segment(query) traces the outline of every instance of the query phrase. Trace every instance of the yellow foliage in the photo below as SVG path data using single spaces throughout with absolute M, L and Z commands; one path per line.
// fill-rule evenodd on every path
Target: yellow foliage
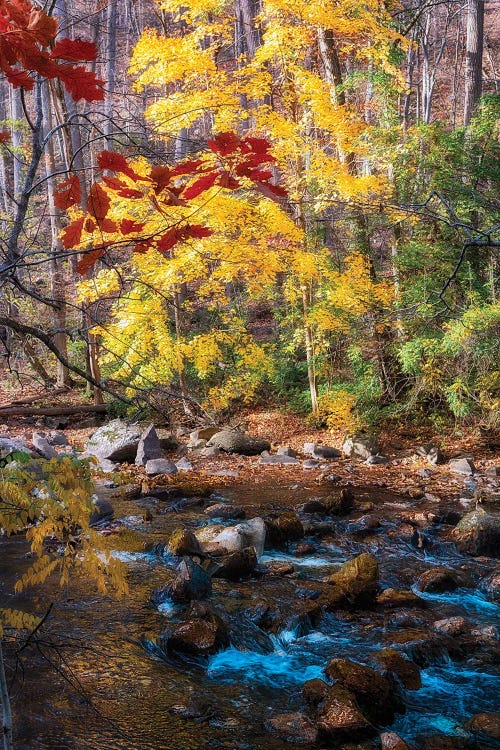
M 340 390 L 320 396 L 319 401 L 319 415 L 324 418 L 329 429 L 333 432 L 337 432 L 352 433 L 361 428 L 362 424 L 360 419 L 356 412 L 356 404 L 357 400 L 354 395 L 344 390 Z

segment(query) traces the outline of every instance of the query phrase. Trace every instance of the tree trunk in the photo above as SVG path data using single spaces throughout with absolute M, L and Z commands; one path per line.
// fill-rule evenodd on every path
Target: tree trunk
M 115 88 L 116 58 L 116 38 L 117 12 L 117 4 L 116 0 L 108 0 L 107 17 L 107 37 L 106 60 L 106 70 L 105 77 L 107 90 L 105 101 L 105 114 L 104 131 L 106 135 L 106 144 L 108 149 L 112 149 L 113 139 L 112 140 L 113 126 L 112 120 L 113 110 L 113 96 Z
M 304 329 L 306 352 L 306 357 L 308 378 L 311 400 L 311 407 L 313 415 L 318 413 L 318 401 L 317 380 L 315 366 L 314 335 L 311 327 L 307 321 L 307 317 L 311 304 L 311 296 L 307 288 L 304 284 L 302 287 L 302 296 L 304 323 Z
M 482 92 L 482 64 L 483 54 L 484 0 L 468 0 L 467 27 L 466 56 L 464 112 L 464 127 L 469 125 L 475 109 Z
M 3 744 L 4 750 L 13 750 L 12 725 L 12 716 L 11 707 L 4 665 L 3 656 L 2 644 L 0 639 L 0 693 L 2 709 L 3 721 L 2 725 L 3 729 Z

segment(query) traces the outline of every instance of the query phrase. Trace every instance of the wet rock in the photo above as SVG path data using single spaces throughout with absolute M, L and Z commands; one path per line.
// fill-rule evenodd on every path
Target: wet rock
M 425 738 L 418 744 L 419 750 L 483 750 L 480 748 L 471 747 L 467 740 L 464 739 L 457 736 L 434 735 Z
M 229 429 L 225 429 L 213 435 L 210 439 L 207 445 L 216 447 L 228 453 L 235 453 L 245 455 L 258 455 L 263 451 L 270 450 L 270 442 L 264 439 L 253 437 L 237 430 Z
M 466 619 L 459 616 L 438 620 L 433 623 L 433 628 L 438 631 L 454 637 L 470 631 L 470 626 Z
M 165 634 L 161 640 L 162 647 L 169 653 L 173 651 L 199 656 L 208 656 L 220 650 L 229 646 L 230 642 L 227 626 L 219 616 L 208 608 L 197 607 L 193 611 L 193 617 L 180 625 L 171 633 Z
M 277 716 L 267 720 L 265 724 L 267 731 L 286 742 L 293 743 L 297 745 L 310 745 L 316 743 L 318 736 L 318 731 L 304 714 L 298 713 L 289 713 Z
M 481 509 L 466 514 L 461 520 L 451 533 L 451 537 L 455 542 L 459 550 L 474 556 L 485 556 L 500 557 L 500 518 L 487 513 Z
M 488 713 L 478 713 L 467 722 L 466 727 L 470 732 L 487 737 L 493 740 L 500 740 L 500 713 Z
M 142 490 L 139 484 L 132 483 L 130 484 L 122 485 L 114 488 L 110 496 L 114 498 L 119 498 L 125 500 L 135 500 L 140 498 Z
M 392 722 L 398 705 L 394 690 L 389 681 L 377 671 L 365 665 L 349 660 L 335 659 L 330 662 L 325 670 L 326 675 L 354 695 L 360 709 L 370 722 L 379 726 Z
M 225 520 L 245 518 L 246 513 L 243 509 L 233 505 L 224 503 L 217 503 L 207 507 L 204 512 L 210 518 L 220 518 Z
M 331 688 L 327 683 L 317 677 L 316 679 L 312 679 L 305 682 L 302 687 L 302 696 L 307 706 L 311 708 L 315 709 L 323 702 Z
M 500 601 L 500 567 L 498 567 L 488 576 L 480 582 L 480 588 L 487 596 L 495 601 Z
M 452 508 L 448 508 L 443 511 L 438 518 L 438 522 L 444 525 L 448 525 L 455 526 L 459 523 L 463 516 L 462 513 Z
M 163 458 L 158 458 L 156 459 L 151 459 L 147 461 L 145 466 L 146 470 L 146 474 L 149 476 L 155 476 L 160 474 L 164 474 L 171 475 L 176 474 L 178 470 L 177 466 L 172 462 L 167 459 Z
M 295 450 L 294 450 L 289 446 L 282 445 L 277 448 L 277 455 L 288 456 L 293 458 L 297 458 L 297 454 Z
M 459 458 L 451 459 L 448 464 L 450 472 L 458 474 L 466 475 L 470 475 L 474 474 L 476 470 L 473 462 L 470 457 L 461 457 Z
M 303 504 L 298 507 L 299 512 L 306 514 L 312 514 L 316 513 L 322 515 L 326 515 L 327 511 L 326 507 L 322 501 L 316 500 L 311 500 Z
M 419 597 L 411 591 L 398 589 L 388 588 L 381 592 L 377 597 L 377 604 L 381 605 L 388 608 L 396 608 L 419 607 L 425 606 L 425 602 Z
M 385 732 L 380 735 L 381 750 L 411 750 L 410 746 L 405 742 L 396 734 L 392 732 Z
M 373 604 L 378 592 L 379 572 L 377 560 L 370 553 L 364 553 L 345 563 L 340 570 L 329 577 L 328 581 L 332 586 L 332 590 L 323 596 L 327 610 L 333 610 L 343 606 L 356 606 Z
M 280 455 L 277 454 L 273 455 L 264 455 L 260 457 L 259 462 L 260 464 L 269 465 L 282 465 L 297 464 L 299 463 L 298 459 L 287 455 Z
M 193 464 L 186 458 L 184 457 L 175 463 L 175 465 L 178 471 L 189 472 L 193 470 Z
M 257 564 L 257 557 L 255 548 L 252 546 L 237 551 L 230 554 L 221 556 L 217 560 L 215 569 L 212 575 L 217 578 L 221 578 L 232 581 L 238 581 L 251 576 Z
M 454 590 L 459 586 L 458 576 L 454 570 L 443 567 L 436 567 L 426 571 L 417 579 L 416 586 L 420 591 L 430 593 L 440 593 Z
M 347 528 L 348 533 L 354 536 L 358 536 L 362 537 L 371 534 L 381 528 L 381 524 L 379 516 L 372 514 L 368 514 L 358 519 L 357 521 L 349 524 Z
M 417 454 L 425 458 L 432 465 L 440 465 L 445 463 L 445 458 L 439 447 L 438 447 L 432 443 L 426 443 L 417 448 Z
M 494 625 L 487 625 L 481 627 L 472 629 L 470 634 L 474 638 L 476 642 L 489 646 L 500 641 L 500 629 Z
M 182 560 L 177 569 L 174 581 L 164 589 L 164 594 L 169 597 L 176 603 L 186 603 L 193 600 L 200 600 L 210 597 L 212 590 L 212 585 L 211 578 L 202 567 L 189 558 Z
M 55 450 L 49 443 L 44 434 L 38 432 L 34 432 L 32 436 L 32 442 L 33 446 L 43 458 L 48 459 L 57 458 L 58 454 Z
M 340 684 L 336 684 L 329 691 L 319 712 L 317 725 L 321 735 L 334 743 L 339 743 L 345 740 L 356 740 L 368 738 L 375 735 L 376 731 L 373 726 L 361 711 L 354 696 Z
M 220 531 L 220 527 L 206 527 L 196 532 L 196 535 L 202 545 L 203 550 L 210 551 L 206 545 L 211 543 L 216 546 L 210 552 L 215 553 L 217 545 L 221 551 L 232 552 L 236 552 L 241 551 L 245 548 L 251 546 L 255 549 L 257 556 L 261 556 L 263 552 L 266 538 L 266 525 L 263 519 L 257 517 L 243 522 L 234 526 L 230 526 Z
M 296 513 L 290 511 L 281 515 L 274 519 L 266 521 L 267 539 L 268 546 L 281 545 L 288 542 L 300 540 L 304 537 L 305 531 L 302 522 Z
M 175 556 L 188 556 L 201 554 L 201 546 L 193 531 L 182 527 L 179 527 L 174 530 L 169 539 L 167 547 L 168 553 Z
M 359 457 L 365 460 L 371 456 L 377 454 L 378 450 L 378 444 L 376 438 L 362 435 L 355 435 L 346 439 L 342 447 L 342 451 L 345 456 L 349 458 L 354 457 Z
M 153 424 L 151 424 L 141 435 L 137 448 L 135 464 L 145 466 L 149 460 L 162 458 L 162 451 L 157 433 Z
M 138 444 L 141 436 L 141 430 L 138 424 L 130 424 L 120 419 L 116 419 L 103 426 L 98 428 L 92 435 L 85 445 L 85 449 L 88 454 L 112 461 L 121 462 L 127 461 L 132 463 L 135 459 Z
M 393 648 L 388 648 L 380 651 L 376 654 L 376 660 L 383 668 L 387 676 L 395 675 L 406 689 L 411 690 L 417 690 L 421 688 L 422 684 L 420 674 L 420 668 L 413 662 L 403 656 L 400 652 Z
M 343 488 L 338 495 L 330 495 L 324 498 L 322 502 L 326 507 L 328 514 L 333 515 L 344 515 L 353 509 L 355 497 L 353 491 L 349 488 Z
M 114 509 L 110 502 L 107 500 L 94 495 L 92 498 L 92 502 L 94 509 L 91 513 L 89 522 L 91 526 L 97 525 L 103 521 L 112 519 L 114 514 Z
M 424 628 L 410 628 L 399 633 L 396 633 L 390 636 L 391 645 L 401 649 L 406 655 L 420 667 L 426 667 L 448 661 L 450 656 L 458 658 L 463 655 L 459 644 L 452 638 L 444 634 L 437 631 L 430 631 Z

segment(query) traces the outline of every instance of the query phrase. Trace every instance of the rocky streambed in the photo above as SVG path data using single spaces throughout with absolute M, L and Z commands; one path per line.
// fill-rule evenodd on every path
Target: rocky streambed
M 138 488 L 99 487 L 100 498 L 114 503 L 116 521 L 102 523 L 113 553 L 127 565 L 131 594 L 120 602 L 89 592 L 80 580 L 55 608 L 46 637 L 64 645 L 61 667 L 75 679 L 72 688 L 34 652 L 25 663 L 25 682 L 15 697 L 19 746 L 26 748 L 152 749 L 237 748 L 248 750 L 318 747 L 409 749 L 494 748 L 500 746 L 500 689 L 499 522 L 494 508 L 472 510 L 472 516 L 454 504 L 411 499 L 376 489 L 321 487 L 292 489 L 283 482 L 256 487 L 239 483 L 208 496 L 188 495 L 167 485 L 141 497 Z M 13 570 L 22 570 L 25 549 L 21 540 L 12 539 L 0 545 L 2 600 L 11 587 Z M 39 610 L 53 593 L 49 588 L 36 603 Z

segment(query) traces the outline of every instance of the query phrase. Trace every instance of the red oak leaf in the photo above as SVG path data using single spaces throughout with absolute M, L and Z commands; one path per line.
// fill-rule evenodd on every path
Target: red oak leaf
M 66 227 L 61 236 L 63 245 L 66 250 L 72 248 L 80 242 L 85 219 L 85 217 L 80 217 L 72 222 Z
M 173 177 L 183 175 L 195 174 L 200 166 L 204 164 L 203 160 L 196 160 L 184 162 L 178 165 L 172 170 L 171 175 Z
M 100 101 L 104 99 L 104 82 L 96 77 L 92 71 L 87 71 L 83 66 L 65 65 L 57 65 L 57 76 L 52 76 L 60 78 L 68 92 L 76 102 L 82 99 L 86 101 Z
M 95 222 L 91 218 L 87 218 L 84 223 L 84 228 L 86 232 L 91 233 L 97 228 L 97 226 Z
M 162 191 L 169 184 L 172 177 L 172 171 L 169 167 L 158 165 L 153 167 L 150 171 L 149 176 L 154 184 L 154 190 L 156 194 Z
M 47 15 L 44 11 L 33 8 L 30 13 L 27 28 L 27 30 L 31 32 L 37 41 L 43 46 L 47 46 L 54 38 L 57 33 L 58 24 L 56 19 Z
M 97 53 L 97 46 L 92 42 L 78 38 L 74 40 L 65 38 L 57 41 L 50 55 L 52 59 L 62 59 L 69 62 L 92 61 L 96 59 Z
M 268 183 L 256 181 L 255 185 L 258 191 L 266 197 L 270 198 L 275 201 L 279 201 L 279 199 L 287 197 L 288 193 L 284 188 Z
M 214 152 L 224 156 L 234 153 L 240 147 L 241 141 L 239 137 L 233 132 L 219 133 L 214 138 L 207 141 L 208 147 Z
M 1 131 L 0 132 L 0 144 L 9 142 L 11 138 L 11 135 L 9 131 L 3 130 Z
M 112 220 L 105 218 L 99 222 L 99 228 L 101 232 L 105 232 L 109 233 L 116 232 L 118 228 L 117 224 Z
M 244 153 L 250 151 L 263 155 L 267 155 L 267 153 L 271 147 L 270 143 L 267 139 L 263 138 L 245 137 L 242 142 L 241 151 Z
M 201 238 L 210 236 L 213 234 L 212 230 L 201 225 L 193 225 L 188 224 L 170 229 L 163 235 L 159 239 L 157 242 L 157 251 L 164 253 L 171 249 L 179 242 L 184 241 L 190 238 Z
M 127 235 L 133 233 L 137 233 L 142 231 L 146 223 L 138 223 L 133 220 L 129 219 L 123 219 L 120 224 L 120 230 L 122 234 Z
M 81 257 L 77 264 L 77 270 L 81 275 L 85 275 L 105 253 L 109 246 L 110 245 L 103 245 L 98 248 L 87 252 Z
M 105 218 L 110 207 L 110 199 L 107 193 L 98 183 L 94 183 L 90 190 L 88 200 L 88 210 L 97 221 L 100 222 Z
M 72 175 L 61 183 L 60 183 L 54 191 L 54 202 L 56 207 L 62 210 L 64 210 L 76 204 L 80 203 L 82 196 L 81 185 L 77 175 Z
M 221 186 L 231 190 L 236 189 L 240 187 L 240 183 L 228 172 L 225 171 L 220 174 L 218 181 L 218 184 Z
M 124 174 L 135 180 L 141 178 L 129 165 L 127 161 L 123 155 L 115 151 L 103 150 L 98 157 L 98 164 L 101 170 L 107 170 L 115 172 L 119 172 Z
M 183 196 L 186 199 L 191 199 L 196 197 L 213 186 L 218 178 L 219 174 L 218 172 L 210 172 L 197 180 L 184 191 Z

